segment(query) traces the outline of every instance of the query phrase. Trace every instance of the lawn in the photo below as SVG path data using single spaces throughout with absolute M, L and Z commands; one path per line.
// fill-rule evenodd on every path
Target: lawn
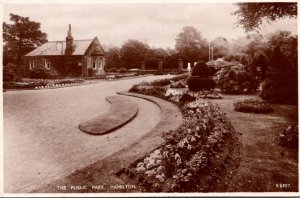
M 223 100 L 209 100 L 213 103 L 218 104 L 227 115 L 237 132 L 240 133 L 241 150 L 240 155 L 236 154 L 240 162 L 239 168 L 232 167 L 232 174 L 225 178 L 223 183 L 214 190 L 217 191 L 223 191 L 227 188 L 226 192 L 266 192 L 289 191 L 298 191 L 298 151 L 284 148 L 276 144 L 275 138 L 279 136 L 280 132 L 290 124 L 297 123 L 298 121 L 298 110 L 296 106 L 284 105 L 272 105 L 274 112 L 267 114 L 258 114 L 237 112 L 233 110 L 233 103 L 239 100 L 251 98 L 258 98 L 258 96 L 252 95 L 224 95 Z

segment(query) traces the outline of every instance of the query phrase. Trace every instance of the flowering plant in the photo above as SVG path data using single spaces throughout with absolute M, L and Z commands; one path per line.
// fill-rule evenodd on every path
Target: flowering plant
M 234 104 L 234 110 L 236 111 L 245 112 L 262 113 L 268 113 L 273 112 L 273 109 L 270 104 L 264 101 L 259 100 L 255 99 L 247 99 L 245 100 L 239 101 L 235 103 Z

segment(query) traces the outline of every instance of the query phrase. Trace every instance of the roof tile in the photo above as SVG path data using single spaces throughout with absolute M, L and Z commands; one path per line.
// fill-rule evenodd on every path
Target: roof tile
M 24 56 L 39 56 L 58 55 L 65 55 L 66 41 L 54 41 L 52 42 L 48 42 L 43 44 L 27 54 Z M 74 40 L 74 53 L 73 51 L 72 55 L 84 55 L 89 46 L 93 40 L 91 39 L 89 40 Z

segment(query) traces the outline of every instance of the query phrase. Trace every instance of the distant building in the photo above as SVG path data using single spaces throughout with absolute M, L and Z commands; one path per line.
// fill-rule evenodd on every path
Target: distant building
M 66 39 L 65 41 L 56 41 L 48 42 L 38 47 L 34 50 L 25 55 L 25 60 L 26 68 L 28 73 L 35 67 L 44 67 L 49 70 L 51 74 L 63 77 L 80 77 L 95 76 L 100 75 L 104 73 L 105 61 L 105 52 L 97 37 L 93 39 L 87 40 L 74 40 L 72 36 L 71 30 L 71 26 L 70 24 Z

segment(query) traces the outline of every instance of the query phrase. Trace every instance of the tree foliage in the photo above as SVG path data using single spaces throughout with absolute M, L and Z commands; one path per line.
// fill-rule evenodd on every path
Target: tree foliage
M 238 20 L 237 24 L 243 27 L 245 30 L 247 32 L 259 29 L 259 26 L 263 23 L 263 19 L 264 19 L 268 22 L 275 21 L 278 19 L 286 17 L 292 17 L 296 18 L 297 16 L 297 3 L 295 2 L 274 2 L 270 3 L 235 3 L 237 4 L 234 4 L 238 6 L 238 10 L 233 13 L 233 14 L 238 16 Z
M 115 47 L 111 47 L 113 48 L 110 48 L 106 54 L 105 59 L 106 57 L 105 61 L 106 59 L 106 64 L 105 68 L 109 70 L 113 68 L 121 68 L 122 66 L 122 64 L 120 52 L 120 48 Z
M 40 29 L 40 22 L 31 21 L 28 17 L 24 17 L 14 14 L 10 14 L 10 23 L 3 22 L 3 29 L 4 51 L 4 64 L 13 63 L 17 65 L 19 73 L 21 68 L 20 68 L 22 60 L 22 56 L 29 52 L 38 46 L 46 42 L 47 42 L 47 34 L 42 32 Z
M 297 37 L 298 36 L 293 36 L 290 31 L 277 31 L 273 33 L 268 35 L 267 36 L 268 41 L 269 49 L 273 49 L 275 47 L 279 45 L 281 49 L 282 52 L 289 61 L 290 63 L 291 69 L 295 70 L 292 72 L 297 72 L 298 56 Z
M 226 38 L 222 37 L 218 37 L 216 38 L 212 41 L 211 45 L 213 49 L 213 56 L 214 60 L 220 58 L 222 58 L 226 56 L 228 52 L 229 44 Z
M 126 68 L 140 68 L 141 62 L 147 58 L 149 54 L 150 50 L 150 47 L 146 44 L 142 42 L 135 40 L 128 40 L 128 41 L 124 43 L 120 51 L 121 57 L 122 62 Z
M 195 28 L 191 26 L 185 26 L 187 27 L 183 27 L 183 29 L 181 33 L 179 33 L 176 39 L 175 49 L 179 52 L 181 56 L 182 56 L 189 61 L 193 62 L 198 61 L 203 58 L 206 53 L 207 55 L 208 49 L 208 44 L 206 40 L 201 35 L 199 31 Z M 207 61 L 208 57 L 206 57 Z
M 295 104 L 298 100 L 297 95 L 297 75 L 293 75 L 291 68 L 288 60 L 282 52 L 279 45 L 274 48 L 274 49 L 269 61 L 265 81 L 263 82 L 262 91 L 261 95 L 262 99 L 269 101 L 273 103 L 291 103 Z

